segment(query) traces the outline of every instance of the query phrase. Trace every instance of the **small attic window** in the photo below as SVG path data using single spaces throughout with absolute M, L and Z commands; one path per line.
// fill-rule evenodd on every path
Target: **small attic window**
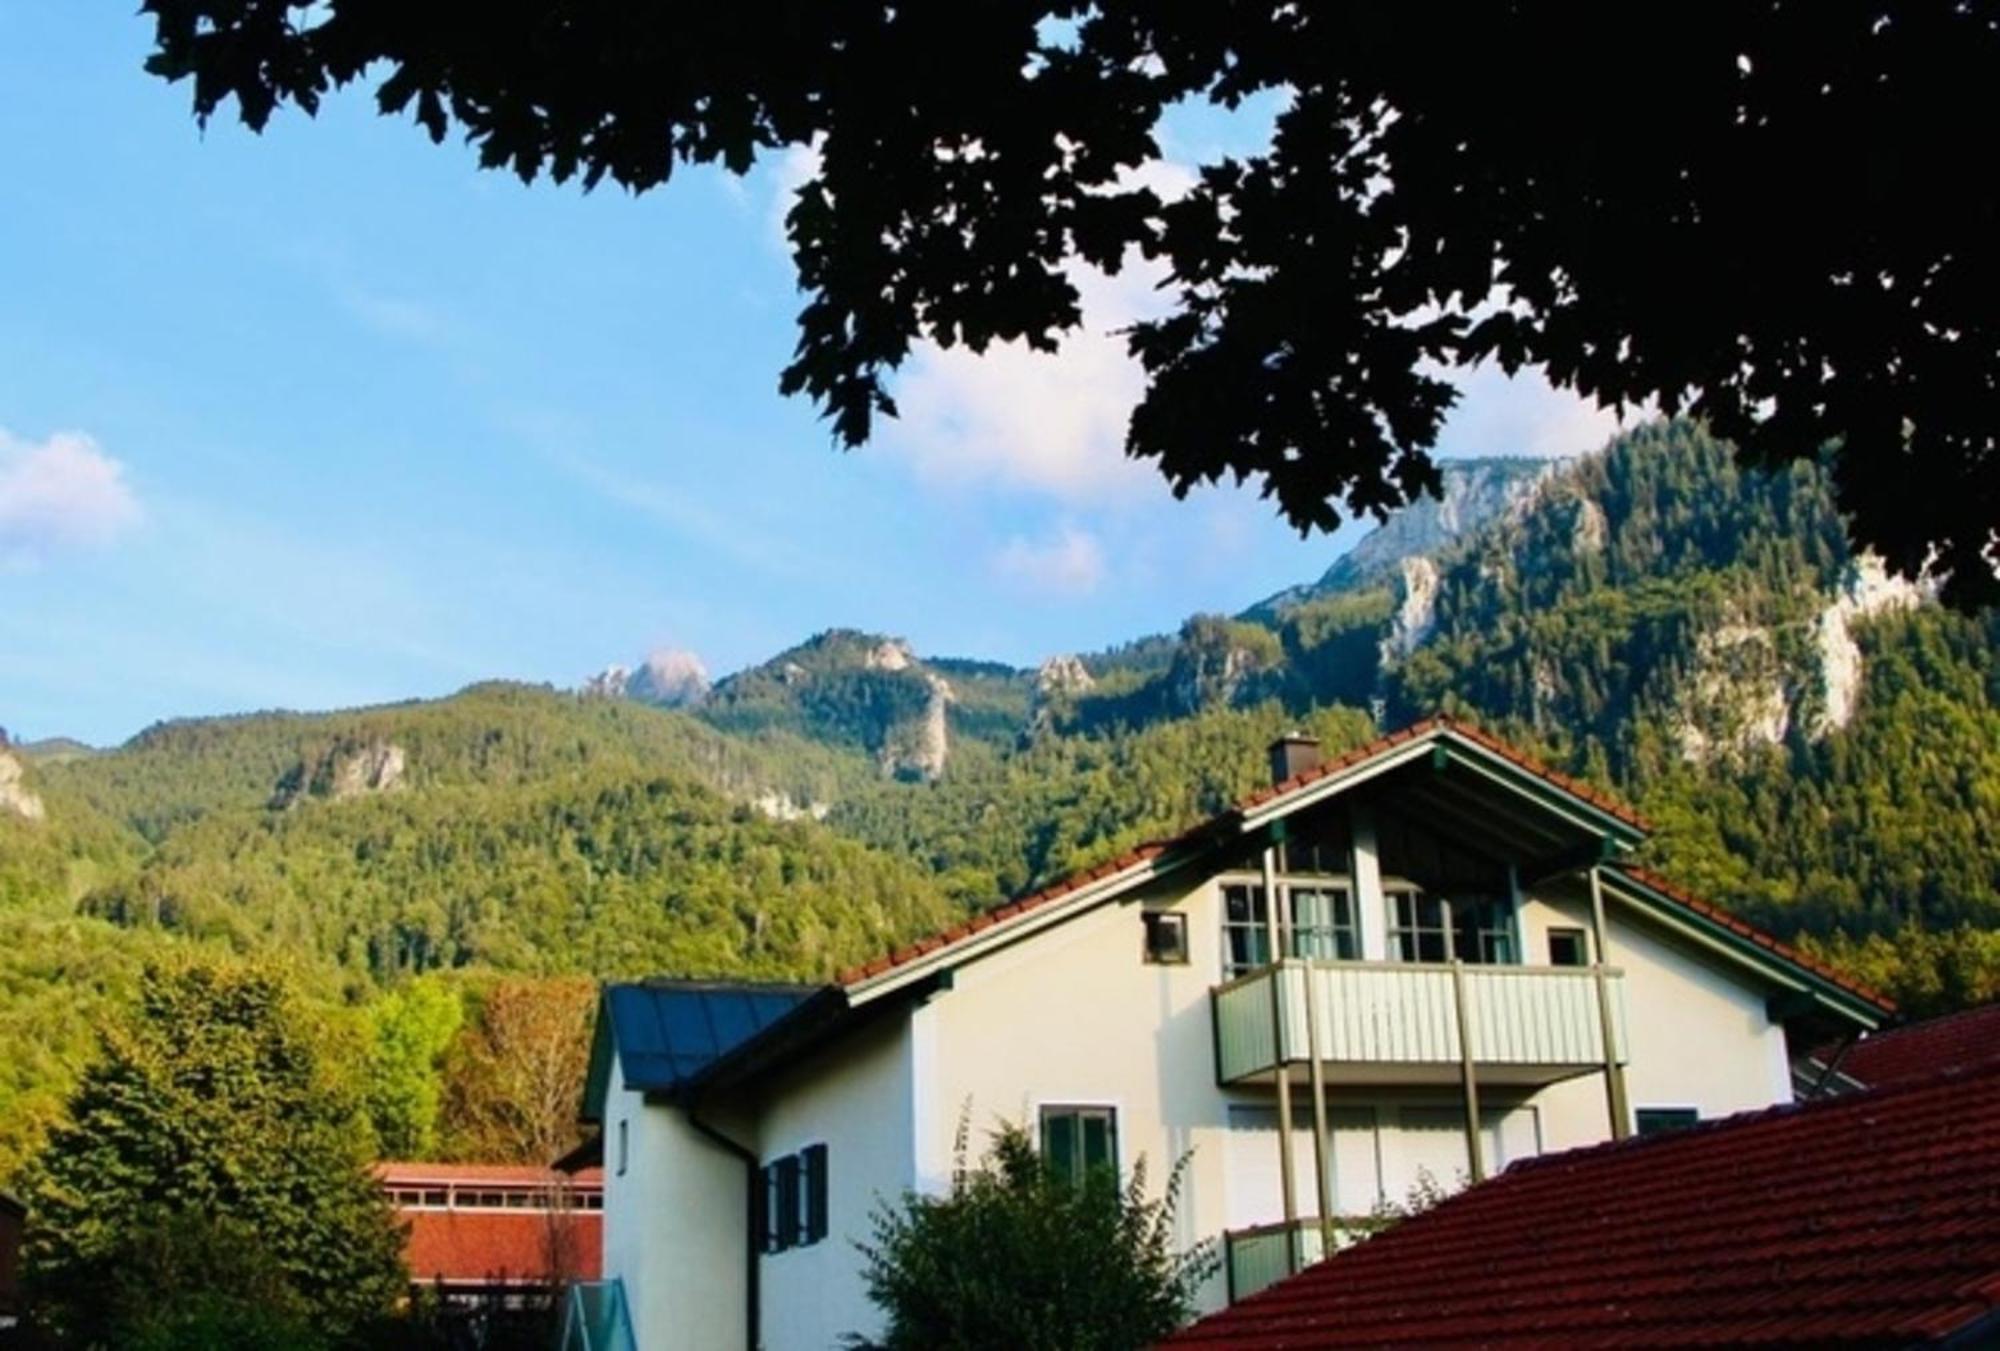
M 1144 961 L 1150 964 L 1186 965 L 1190 962 L 1187 922 L 1187 917 L 1181 913 L 1169 911 L 1148 911 L 1143 914 L 1145 929 Z

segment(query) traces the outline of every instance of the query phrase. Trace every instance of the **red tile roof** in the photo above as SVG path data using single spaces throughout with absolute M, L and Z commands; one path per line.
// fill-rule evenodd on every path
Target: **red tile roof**
M 385 1185 L 411 1186 L 432 1183 L 447 1185 L 462 1183 L 487 1183 L 499 1185 L 561 1185 L 589 1189 L 602 1187 L 602 1168 L 586 1169 L 572 1175 L 533 1165 L 513 1165 L 411 1161 L 385 1161 L 375 1165 L 376 1176 Z
M 428 1183 L 447 1185 L 463 1183 L 486 1183 L 498 1185 L 560 1185 L 590 1189 L 602 1187 L 602 1168 L 586 1169 L 572 1175 L 541 1166 L 413 1161 L 386 1161 L 375 1164 L 376 1176 L 385 1185 L 413 1186 Z
M 413 1283 L 511 1285 L 538 1284 L 557 1279 L 597 1280 L 601 1272 L 602 1212 L 579 1211 L 407 1209 L 399 1216 L 409 1227 L 405 1253 Z
M 1996 1003 L 1874 1034 L 1849 1047 L 1837 1060 L 1838 1072 L 1868 1086 L 1886 1086 L 1932 1075 L 1940 1071 L 1983 1063 L 2000 1055 L 2000 1003 Z
M 1184 1348 L 1678 1346 L 1859 1348 L 1923 1343 L 1990 1322 L 1964 1345 L 2000 1344 L 2000 1061 L 1902 1086 L 1734 1118 L 1681 1132 L 1534 1159 L 1185 1330 L 1167 1344 Z
M 1653 891 L 1827 981 L 1871 1003 L 1886 1012 L 1893 1012 L 1896 1006 L 1893 1000 L 1831 966 L 1807 955 L 1717 906 L 1680 888 L 1660 875 L 1636 866 L 1620 865 L 1617 870 Z

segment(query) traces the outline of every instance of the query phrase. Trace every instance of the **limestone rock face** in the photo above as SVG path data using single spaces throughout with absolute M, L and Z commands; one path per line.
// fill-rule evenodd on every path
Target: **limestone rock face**
M 895 672 L 908 669 L 916 662 L 908 643 L 899 638 L 885 638 L 868 650 L 863 658 L 864 669 Z
M 0 749 L 0 813 L 13 815 L 32 821 L 45 820 L 46 810 L 41 798 L 26 786 L 24 766 L 9 750 Z M 0 738 L 0 748 L 8 744 Z
M 936 673 L 926 670 L 919 673 L 930 691 L 921 715 L 912 722 L 892 728 L 878 755 L 884 771 L 891 776 L 933 782 L 942 776 L 949 758 L 948 712 L 956 697 L 950 683 Z
M 1816 738 L 1849 725 L 1863 685 L 1864 667 L 1862 652 L 1851 631 L 1852 622 L 1890 611 L 1911 609 L 1925 599 L 1926 591 L 1922 585 L 1889 575 L 1879 557 L 1863 554 L 1850 564 L 1839 591 L 1817 617 L 1813 638 L 1820 668 L 1821 707 L 1811 727 Z
M 1407 658 L 1428 638 L 1435 625 L 1435 608 L 1440 578 L 1438 567 L 1430 556 L 1419 555 L 1403 559 L 1399 565 L 1397 583 L 1398 602 L 1389 629 L 1380 642 L 1380 663 L 1385 667 Z
M 276 810 L 290 809 L 309 797 L 340 802 L 365 795 L 399 790 L 406 785 L 407 753 L 402 746 L 380 738 L 364 741 L 344 739 L 315 758 L 304 760 L 279 781 L 270 804 Z
M 649 654 L 626 680 L 623 692 L 627 698 L 666 707 L 687 707 L 699 703 L 712 688 L 708 672 L 698 655 L 690 651 L 675 649 L 659 649 Z
M 1082 662 L 1075 655 L 1063 654 L 1048 658 L 1038 667 L 1030 696 L 1026 735 L 1033 738 L 1054 730 L 1066 714 L 1075 708 L 1077 700 L 1095 688 L 1096 682 Z
M 1775 637 L 1768 627 L 1732 621 L 1698 637 L 1695 661 L 1681 692 L 1675 730 L 1684 759 L 1697 762 L 1741 756 L 1761 746 L 1780 745 L 1791 726 L 1792 701 Z
M 579 690 L 584 696 L 594 698 L 625 698 L 631 675 L 630 668 L 614 663 L 594 675 L 586 678 Z

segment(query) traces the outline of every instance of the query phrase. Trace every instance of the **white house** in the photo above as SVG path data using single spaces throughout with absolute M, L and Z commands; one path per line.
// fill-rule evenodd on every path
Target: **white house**
M 1214 1309 L 1316 1257 L 1354 1221 L 1430 1182 L 1449 1190 L 1527 1156 L 1789 1100 L 1793 1053 L 1879 1023 L 1888 1004 L 1729 915 L 1622 861 L 1647 833 L 1635 814 L 1462 724 L 1433 720 L 1326 763 L 1303 737 L 1273 745 L 1274 786 L 1173 840 L 1150 845 L 813 988 L 656 981 L 607 988 L 593 1048 L 586 1116 L 600 1126 L 605 1169 L 604 1273 L 638 1348 L 822 1348 L 880 1325 L 862 1286 L 857 1247 L 879 1202 L 947 1185 L 963 1114 L 979 1139 L 999 1119 L 1024 1123 L 1061 1167 L 1149 1160 L 1154 1178 L 1189 1156 L 1179 1220 L 1187 1244 L 1220 1239 L 1228 1257 L 1202 1300 Z

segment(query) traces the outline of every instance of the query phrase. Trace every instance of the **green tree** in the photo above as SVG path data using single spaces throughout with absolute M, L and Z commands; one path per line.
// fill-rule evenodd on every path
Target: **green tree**
M 1148 1197 L 1143 1159 L 1122 1188 L 1112 1169 L 1093 1170 L 1080 1183 L 1047 1167 L 1022 1127 L 1006 1124 L 995 1135 L 980 1168 L 965 1167 L 963 1128 L 953 1186 L 943 1197 L 912 1193 L 877 1214 L 871 1243 L 862 1245 L 869 1294 L 887 1315 L 887 1329 L 879 1343 L 855 1342 L 884 1351 L 977 1351 L 1004 1346 L 1019 1351 L 1121 1351 L 1149 1345 L 1183 1324 L 1192 1313 L 1195 1291 L 1216 1269 L 1219 1258 L 1211 1244 L 1183 1254 L 1174 1245 L 1174 1217 L 1186 1160 L 1175 1164 L 1161 1198 Z
M 382 997 L 369 1012 L 373 1042 L 365 1090 L 368 1112 L 375 1131 L 378 1150 L 385 1158 L 428 1159 L 436 1152 L 444 1057 L 463 1023 L 463 1004 L 457 992 L 435 976 L 424 976 Z
M 136 1007 L 103 1031 L 100 1057 L 85 1072 L 69 1104 L 68 1121 L 52 1130 L 26 1181 L 31 1221 L 24 1257 L 31 1298 L 40 1318 L 77 1345 L 129 1345 L 138 1331 L 117 1321 L 131 1312 L 104 1296 L 153 1255 L 183 1246 L 159 1236 L 188 1233 L 221 1216 L 240 1228 L 197 1245 L 210 1279 L 234 1281 L 235 1291 L 186 1282 L 156 1289 L 149 1317 L 170 1324 L 183 1298 L 295 1309 L 332 1340 L 350 1334 L 389 1309 L 406 1288 L 399 1233 L 366 1164 L 367 1127 L 355 1091 L 332 1070 L 329 1027 L 308 1014 L 275 968 L 192 962 L 150 965 L 142 975 Z M 193 1322 L 232 1316 L 219 1304 L 183 1310 Z M 287 1297 L 274 1305 L 267 1290 L 279 1285 Z
M 486 167 L 648 190 L 691 161 L 747 171 L 760 154 L 810 144 L 818 154 L 787 221 L 805 304 L 783 390 L 811 395 L 850 445 L 895 411 L 889 380 L 919 343 L 1051 347 L 1085 322 L 1072 260 L 1114 270 L 1139 255 L 1165 263 L 1165 313 L 1128 334 L 1149 381 L 1125 442 L 1181 490 L 1225 476 L 1261 478 L 1292 522 L 1321 529 L 1438 484 L 1430 448 L 1458 394 L 1440 365 L 1531 365 L 1600 402 L 1693 409 L 1763 466 L 1806 458 L 1839 441 L 1838 495 L 1859 539 L 1911 574 L 1935 556 L 1959 601 L 2000 597 L 1986 554 L 2000 510 L 2000 467 L 1991 450 L 2000 325 L 1987 258 L 2000 184 L 1950 148 L 1991 121 L 1984 97 L 2000 70 L 1995 5 L 1789 4 L 1701 11 L 1670 5 L 1171 3 L 1154 0 L 963 5 L 743 3 L 697 14 L 678 6 L 564 4 L 426 8 L 337 0 L 146 0 L 157 22 L 153 72 L 189 78 L 202 120 L 229 101 L 257 129 L 285 102 L 313 111 L 333 86 L 368 77 L 384 114 L 408 114 L 439 142 L 457 124 Z M 1282 99 L 1267 148 L 1206 166 L 1192 190 L 1169 202 L 1145 184 L 1167 111 L 1189 100 L 1235 108 L 1258 95 Z M 1671 98 L 1634 97 L 1637 74 Z M 1829 212 L 1826 184 L 1854 185 Z

